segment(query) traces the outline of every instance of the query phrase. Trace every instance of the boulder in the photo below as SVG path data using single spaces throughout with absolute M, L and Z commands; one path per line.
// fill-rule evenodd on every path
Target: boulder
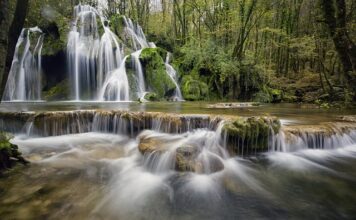
M 139 143 L 138 147 L 140 152 L 143 154 L 147 154 L 155 152 L 162 152 L 166 150 L 166 149 L 163 145 L 162 141 L 159 140 L 155 138 L 147 137 L 141 137 Z
M 201 164 L 197 162 L 197 157 L 199 153 L 199 148 L 195 146 L 193 146 L 187 145 L 189 146 L 185 146 L 177 148 L 176 153 L 176 161 L 175 168 L 177 171 L 181 171 L 183 172 L 185 171 L 194 172 L 198 170 L 201 170 Z
M 176 87 L 173 81 L 167 73 L 165 64 L 163 59 L 161 55 L 163 53 L 161 48 L 146 48 L 141 51 L 140 59 L 144 72 L 146 82 L 146 86 L 147 86 L 149 90 L 157 95 L 157 99 L 161 99 L 171 97 L 175 91 Z
M 177 171 L 184 172 L 208 173 L 213 173 L 218 172 L 224 169 L 224 167 L 223 163 L 218 157 L 210 156 L 207 162 L 205 164 L 199 157 L 200 151 L 199 147 L 195 146 L 187 145 L 188 146 L 184 146 L 177 148 L 176 153 L 176 159 L 175 168 Z

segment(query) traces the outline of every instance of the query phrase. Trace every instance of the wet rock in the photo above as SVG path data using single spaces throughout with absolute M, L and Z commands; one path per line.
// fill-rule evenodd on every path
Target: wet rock
M 230 152 L 241 155 L 252 154 L 258 152 L 268 151 L 268 144 L 270 136 L 279 132 L 281 126 L 280 122 L 277 118 L 271 117 L 251 117 L 249 118 L 240 118 L 227 122 L 224 126 L 223 130 L 227 136 L 227 144 Z
M 146 83 L 150 90 L 156 94 L 156 99 L 161 99 L 171 97 L 174 91 L 175 91 L 176 87 L 173 81 L 169 76 L 166 71 L 166 69 L 164 61 L 160 54 L 163 53 L 160 48 L 146 48 L 142 50 L 140 55 L 140 59 L 144 71 Z
M 222 161 L 218 158 L 216 157 L 213 157 L 209 158 L 209 166 L 207 171 L 210 173 L 213 173 L 218 172 L 224 169 L 224 165 Z
M 148 92 L 144 97 L 145 100 L 150 101 L 159 101 L 159 99 L 156 93 L 152 92 Z
M 356 115 L 349 115 L 347 116 L 342 116 L 339 118 L 343 121 L 352 122 L 356 122 Z
M 156 152 L 162 152 L 166 150 L 166 149 L 163 145 L 162 141 L 159 140 L 155 138 L 147 137 L 149 138 L 143 137 L 141 137 L 139 143 L 138 148 L 141 153 L 144 154 Z
M 197 157 L 199 153 L 199 148 L 195 146 L 185 146 L 177 148 L 176 153 L 176 163 L 175 167 L 177 171 L 187 171 L 194 172 L 200 170 L 202 165 L 197 161 Z
M 218 172 L 224 169 L 224 167 L 223 163 L 219 158 L 211 156 L 208 159 L 205 163 L 199 158 L 200 151 L 199 147 L 195 146 L 187 145 L 188 146 L 183 146 L 176 149 L 176 159 L 175 168 L 177 171 L 184 172 L 208 173 L 213 173 Z

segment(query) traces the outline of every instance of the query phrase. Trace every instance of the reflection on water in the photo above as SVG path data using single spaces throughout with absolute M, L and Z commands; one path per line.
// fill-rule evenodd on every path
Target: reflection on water
M 93 109 L 116 110 L 144 111 L 151 112 L 168 112 L 172 113 L 199 114 L 233 115 L 246 116 L 255 116 L 270 115 L 279 117 L 284 124 L 315 124 L 321 122 L 336 120 L 338 116 L 356 114 L 356 109 L 350 109 L 346 110 L 334 109 L 327 110 L 318 108 L 317 106 L 309 104 L 266 104 L 259 106 L 255 106 L 230 109 L 220 109 L 208 108 L 211 103 L 207 102 L 149 102 L 145 103 L 129 102 L 4 102 L 0 104 L 0 111 L 48 111 L 71 110 L 84 110 Z
M 138 149 L 139 139 L 125 136 L 99 133 L 86 133 L 53 137 L 31 138 L 24 136 L 18 136 L 12 141 L 18 145 L 26 157 L 32 162 L 30 166 L 13 172 L 9 177 L 0 179 L 0 215 L 2 219 L 163 219 L 252 219 L 261 218 L 265 219 L 310 218 L 352 219 L 356 214 L 356 191 L 354 186 L 356 182 L 356 145 L 330 150 L 301 150 L 294 152 L 271 152 L 248 158 L 232 157 L 225 151 L 223 141 L 217 133 L 206 129 L 199 129 L 189 133 L 171 135 L 150 131 L 144 131 L 139 136 L 153 137 L 169 145 L 163 153 L 154 152 L 142 155 Z M 210 166 L 215 160 L 208 157 L 218 158 L 223 164 L 223 170 L 195 172 L 177 172 L 173 163 L 164 163 L 169 157 L 172 162 L 178 147 L 196 145 L 200 149 L 197 157 L 203 169 Z

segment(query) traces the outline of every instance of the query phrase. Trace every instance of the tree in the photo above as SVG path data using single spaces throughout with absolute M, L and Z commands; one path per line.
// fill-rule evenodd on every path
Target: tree
M 1 96 L 2 95 L 5 88 L 8 76 L 12 63 L 17 41 L 21 33 L 22 28 L 23 28 L 28 9 L 29 4 L 29 0 L 17 0 L 16 7 L 14 15 L 14 18 L 9 29 L 8 36 L 8 40 L 6 57 L 5 66 L 3 71 L 3 75 L 1 83 L 0 92 Z
M 356 47 L 354 43 L 349 36 L 348 31 L 346 24 L 346 5 L 345 0 L 321 0 L 321 4 L 325 21 L 328 27 L 330 36 L 331 36 L 343 67 L 344 75 L 350 87 L 354 93 L 354 100 L 356 100 Z

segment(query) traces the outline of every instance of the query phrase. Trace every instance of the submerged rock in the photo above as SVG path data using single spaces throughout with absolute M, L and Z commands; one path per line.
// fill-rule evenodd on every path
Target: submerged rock
M 237 103 L 220 103 L 212 104 L 208 105 L 208 108 L 245 108 L 259 106 L 259 103 L 249 102 L 239 102 Z

